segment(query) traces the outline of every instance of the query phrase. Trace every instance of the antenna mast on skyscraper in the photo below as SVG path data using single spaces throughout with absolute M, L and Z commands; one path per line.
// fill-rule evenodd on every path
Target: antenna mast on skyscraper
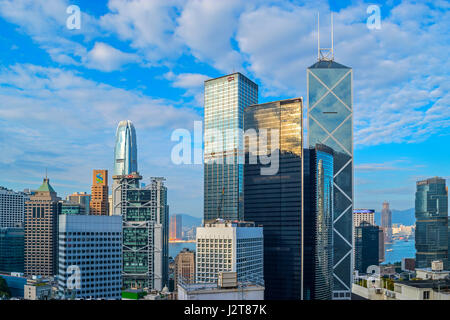
M 331 48 L 321 48 L 320 45 L 320 28 L 319 13 L 317 14 L 318 28 L 318 60 L 321 61 L 333 61 L 334 59 L 334 46 L 333 21 L 333 13 L 331 13 Z

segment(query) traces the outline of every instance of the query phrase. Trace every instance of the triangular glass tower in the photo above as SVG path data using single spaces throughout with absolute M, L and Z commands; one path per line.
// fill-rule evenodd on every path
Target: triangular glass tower
M 321 59 L 319 54 L 319 61 L 307 69 L 307 123 L 308 145 L 313 148 L 317 143 L 326 145 L 334 150 L 334 206 L 333 229 L 333 276 L 334 280 L 333 287 L 333 299 L 351 299 L 351 293 L 353 262 L 352 260 L 353 240 L 352 215 L 353 209 L 353 117 L 352 94 L 352 69 L 335 62 L 331 59 Z

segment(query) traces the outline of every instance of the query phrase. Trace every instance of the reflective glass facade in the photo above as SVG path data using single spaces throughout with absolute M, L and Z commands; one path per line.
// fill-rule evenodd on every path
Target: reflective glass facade
M 418 181 L 416 187 L 415 207 L 416 227 L 415 236 L 416 258 L 416 268 L 430 268 L 432 260 L 443 260 L 444 264 L 444 269 L 448 271 L 448 192 L 446 188 L 445 179 L 436 177 L 421 181 Z
M 308 146 L 313 147 L 317 144 L 323 144 L 333 149 L 334 153 L 334 229 L 333 234 L 334 256 L 334 289 L 333 299 L 350 299 L 351 295 L 352 273 L 353 268 L 352 263 L 353 232 L 352 221 L 353 199 L 353 119 L 352 96 L 352 69 L 332 61 L 319 61 L 307 69 L 307 86 L 308 114 L 307 118 Z
M 303 239 L 304 243 L 303 264 L 303 299 L 308 300 L 312 299 L 317 300 L 332 300 L 333 280 L 333 167 L 333 150 L 323 145 L 316 145 L 316 148 L 304 149 L 304 235 Z
M 263 164 L 258 160 L 256 164 L 251 164 L 249 160 L 250 156 L 254 156 L 255 151 L 249 148 L 250 139 L 245 139 L 244 196 L 245 220 L 263 226 L 264 244 L 264 268 L 265 298 L 270 300 L 301 299 L 301 226 L 302 202 L 302 98 L 272 102 L 248 107 L 244 110 L 244 127 L 245 131 L 253 129 L 258 133 L 263 129 L 272 130 L 276 129 L 279 133 L 277 143 L 278 147 L 275 151 L 278 155 L 278 159 L 271 154 L 272 165 L 278 165 L 278 172 L 273 175 L 261 175 L 261 169 L 269 166 L 269 164 Z M 272 143 L 276 137 L 268 130 L 268 150 L 272 150 Z
M 372 225 L 364 221 L 359 226 L 355 227 L 355 270 L 357 270 L 361 273 L 367 273 L 367 267 L 374 265 L 379 265 L 379 245 L 380 227 Z
M 231 219 L 241 219 L 243 212 L 243 146 L 242 137 L 239 133 L 239 129 L 243 130 L 243 118 L 244 108 L 258 102 L 258 86 L 239 72 L 219 78 L 205 81 L 205 105 L 204 128 L 205 132 L 204 171 L 204 217 L 206 221 L 218 218 Z
M 134 172 L 138 172 L 137 167 L 137 152 L 136 135 L 134 126 L 130 120 L 125 120 L 120 122 L 117 128 L 116 135 L 115 147 L 114 156 L 114 175 L 125 175 L 130 174 Z
M 0 228 L 0 271 L 5 272 L 24 272 L 24 228 Z

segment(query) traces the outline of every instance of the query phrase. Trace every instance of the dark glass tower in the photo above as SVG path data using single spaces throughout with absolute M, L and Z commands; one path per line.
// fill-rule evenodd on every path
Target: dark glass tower
M 448 193 L 446 186 L 445 179 L 435 177 L 426 180 L 418 181 L 416 185 L 417 189 L 415 199 L 415 207 L 416 227 L 415 236 L 416 258 L 416 268 L 427 268 L 431 267 L 431 262 L 435 260 L 442 260 L 444 263 L 444 269 L 448 271 Z
M 301 259 L 302 179 L 302 99 L 298 98 L 250 106 L 244 110 L 244 124 L 245 132 L 252 130 L 261 137 L 261 131 L 266 128 L 268 140 L 267 150 L 271 150 L 271 164 L 262 164 L 259 158 L 256 163 L 250 163 L 250 158 L 259 154 L 261 150 L 251 150 L 250 145 L 250 139 L 245 138 L 244 197 L 245 210 L 244 217 L 246 221 L 254 221 L 256 225 L 262 225 L 264 236 L 264 265 L 265 299 L 273 300 L 294 299 L 301 299 Z M 276 173 L 267 175 L 262 173 L 270 166 L 279 168 Z M 278 131 L 278 137 L 274 135 Z
M 333 283 L 333 150 L 323 145 L 316 145 L 315 148 L 304 149 L 304 207 L 304 234 L 303 239 L 304 243 L 303 248 L 303 299 L 308 300 L 328 300 L 332 299 Z
M 213 220 L 217 218 L 242 220 L 243 211 L 243 142 L 239 130 L 243 130 L 243 116 L 246 106 L 258 103 L 258 86 L 239 72 L 225 76 L 205 81 L 205 113 L 204 120 L 205 140 L 204 163 L 204 221 Z
M 369 223 L 364 220 L 359 226 L 355 227 L 355 270 L 357 270 L 361 273 L 366 273 L 369 266 L 374 265 L 379 265 L 379 244 L 380 228 Z
M 7 228 L 0 228 L 0 272 L 24 272 L 24 228 Z
M 353 205 L 353 117 L 352 94 L 352 69 L 336 62 L 332 59 L 326 59 L 321 57 L 318 62 L 307 69 L 307 87 L 308 113 L 307 118 L 308 146 L 313 147 L 317 144 L 323 144 L 333 149 L 334 153 L 334 219 L 333 225 L 334 263 L 334 270 L 333 299 L 350 299 L 351 292 L 353 265 L 352 261 L 353 241 L 353 221 L 352 217 Z

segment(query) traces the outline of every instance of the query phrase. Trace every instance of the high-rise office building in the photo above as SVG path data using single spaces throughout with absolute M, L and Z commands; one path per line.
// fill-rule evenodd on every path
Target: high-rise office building
M 125 288 L 144 288 L 162 290 L 164 286 L 168 285 L 168 258 L 169 208 L 167 204 L 167 189 L 164 185 L 164 178 L 152 178 L 151 184 L 142 188 L 140 184 L 141 176 L 137 173 L 113 176 L 114 182 L 113 197 L 118 200 L 114 207 L 114 215 L 121 215 L 123 219 L 123 284 Z
M 355 229 L 355 270 L 361 273 L 366 273 L 368 267 L 374 265 L 379 266 L 379 242 L 380 228 L 365 221 L 362 221 Z
M 15 272 L 24 273 L 24 228 L 12 228 L 8 227 L 6 228 L 0 228 L 0 272 Z
M 195 252 L 188 249 L 189 248 L 185 248 L 175 257 L 175 270 L 174 275 L 175 281 L 174 285 L 175 291 L 178 287 L 178 283 L 181 281 L 184 283 L 195 283 Z
M 385 261 L 385 247 L 384 236 L 384 232 L 382 227 L 379 227 L 379 247 L 378 245 L 379 251 L 379 264 L 380 264 Z
M 313 148 L 304 149 L 303 188 L 303 221 L 302 228 L 303 232 L 302 243 L 303 254 L 302 261 L 302 298 L 306 300 L 331 300 L 333 292 L 333 178 L 333 150 L 327 146 L 321 145 L 317 145 Z
M 90 215 L 109 215 L 109 209 L 108 194 L 109 190 L 108 185 L 108 170 L 93 170 L 93 178 L 91 194 L 90 209 Z
M 138 172 L 137 161 L 137 147 L 136 134 L 134 126 L 130 120 L 124 120 L 119 122 L 116 132 L 116 136 L 114 156 L 114 175 L 125 175 L 133 173 Z
M 25 229 L 25 275 L 38 275 L 46 277 L 53 277 L 57 272 L 57 228 L 58 216 L 61 211 L 61 202 L 55 191 L 50 184 L 48 178 L 44 178 L 43 183 L 35 192 L 25 204 L 25 221 L 24 225 Z
M 302 202 L 302 98 L 297 98 L 249 106 L 244 111 L 244 131 L 249 134 L 253 129 L 256 135 L 262 136 L 264 131 L 267 133 L 267 150 L 270 150 L 271 164 L 260 160 L 254 161 L 249 158 L 259 156 L 259 151 L 251 147 L 251 139 L 245 138 L 244 195 L 245 209 L 244 217 L 248 221 L 253 221 L 258 225 L 262 225 L 264 234 L 264 265 L 265 299 L 301 299 L 301 257 L 302 245 L 301 228 Z M 262 170 L 272 166 L 276 170 L 267 175 Z
M 0 228 L 23 227 L 24 219 L 25 202 L 29 199 L 29 195 L 22 192 L 15 192 L 12 190 L 7 189 L 3 187 L 0 187 Z
M 182 216 L 180 215 L 174 215 L 170 217 L 170 225 L 169 240 L 181 240 L 182 238 Z
M 264 277 L 263 270 L 264 266 L 263 259 L 263 228 L 255 226 L 253 222 L 240 222 L 217 219 L 216 221 L 207 223 L 202 227 L 197 227 L 196 238 L 196 283 L 214 283 L 218 281 L 219 272 L 237 272 L 237 281 L 241 283 L 245 282 L 255 284 L 263 285 L 264 281 Z
M 362 222 L 366 222 L 370 224 L 371 225 L 375 225 L 375 210 L 369 209 L 354 209 L 353 212 L 353 224 L 354 228 L 358 227 Z
M 243 128 L 243 114 L 246 107 L 258 103 L 258 86 L 239 72 L 229 75 L 205 81 L 204 136 L 205 145 L 204 154 L 204 221 L 213 220 L 217 218 L 242 220 L 244 199 L 243 190 L 243 144 L 241 132 Z
M 72 215 L 62 215 L 59 219 L 59 246 L 58 291 L 66 298 L 120 299 L 122 283 L 122 217 L 116 216 Z M 73 278 L 79 270 L 79 285 L 78 289 Z
M 80 204 L 85 208 L 84 210 L 85 214 L 90 214 L 89 209 L 90 208 L 91 194 L 87 194 L 86 192 L 77 192 L 72 194 L 71 194 L 66 197 L 67 202 L 73 203 Z
M 448 191 L 446 187 L 445 179 L 435 177 L 416 182 L 415 207 L 416 226 L 415 237 L 416 259 L 416 268 L 430 268 L 433 260 L 442 260 L 444 263 L 444 269 L 448 271 Z
M 307 99 L 308 103 L 307 118 L 308 146 L 313 147 L 317 144 L 324 144 L 333 149 L 334 153 L 334 220 L 333 224 L 334 264 L 334 270 L 333 299 L 350 299 L 353 273 L 353 216 L 353 134 L 352 69 L 334 61 L 333 57 L 324 57 L 321 53 L 322 49 L 319 49 L 319 61 L 307 69 Z
M 121 186 L 117 185 L 120 181 L 120 179 L 114 179 L 114 176 L 122 177 L 123 176 L 131 175 L 138 172 L 137 159 L 137 144 L 135 127 L 130 120 L 124 120 L 119 122 L 116 132 L 115 148 L 114 153 L 114 165 L 113 188 L 117 190 Z M 113 190 L 112 195 L 112 203 L 110 207 L 112 206 L 112 211 L 111 215 L 115 214 L 121 210 L 118 206 L 124 200 L 115 197 L 116 194 Z
M 392 243 L 392 212 L 389 207 L 389 203 L 387 202 L 383 202 L 381 214 L 381 227 L 383 228 L 384 236 L 384 240 L 386 244 Z

